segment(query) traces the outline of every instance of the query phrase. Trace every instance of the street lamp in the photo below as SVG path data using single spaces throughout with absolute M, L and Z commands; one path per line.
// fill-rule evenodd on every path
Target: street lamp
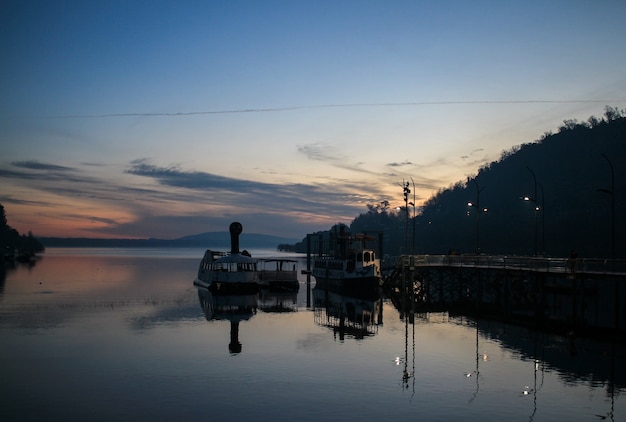
M 409 188 L 409 182 L 403 180 L 403 193 L 405 205 L 405 253 L 408 254 L 408 223 L 409 209 L 408 211 L 409 202 L 408 198 L 411 191 Z
M 601 154 L 607 162 L 610 168 L 611 174 L 611 189 L 598 189 L 598 191 L 609 194 L 611 198 L 611 247 L 612 261 L 615 262 L 615 203 L 614 170 L 613 164 L 607 156 L 603 153 Z M 619 310 L 620 287 L 618 280 L 616 278 L 614 286 L 614 319 L 615 329 L 618 330 L 620 325 L 619 318 L 620 313 Z
M 412 177 L 411 176 L 411 180 L 413 187 L 413 202 L 408 202 L 410 203 L 408 204 L 413 206 L 413 219 L 412 226 L 413 224 L 412 243 L 412 247 L 411 251 L 413 256 L 415 253 L 415 232 L 416 226 L 415 228 L 416 222 L 416 195 L 415 184 Z
M 526 167 L 533 177 L 534 185 L 534 197 L 526 196 L 520 198 L 528 202 L 532 202 L 534 205 L 535 216 L 534 217 L 534 256 L 537 257 L 537 219 L 539 211 L 543 211 L 544 199 L 543 187 L 537 182 L 536 176 L 530 167 Z M 543 244 L 542 246 L 545 253 L 545 213 L 542 212 L 542 230 Z M 537 196 L 537 190 L 538 184 L 541 189 L 541 205 L 538 201 Z
M 607 162 L 610 168 L 611 174 L 611 189 L 598 189 L 599 192 L 602 192 L 610 195 L 611 199 L 611 247 L 612 259 L 615 260 L 615 214 L 614 175 L 614 168 L 612 163 L 608 157 L 603 153 L 601 154 Z
M 484 212 L 485 213 L 489 210 L 483 206 L 481 209 L 480 200 L 480 194 L 484 187 L 480 188 L 475 178 L 471 180 L 475 183 L 476 191 L 476 202 L 468 202 L 467 205 L 476 209 L 476 255 L 480 254 L 480 214 Z M 468 182 L 469 184 L 469 177 Z

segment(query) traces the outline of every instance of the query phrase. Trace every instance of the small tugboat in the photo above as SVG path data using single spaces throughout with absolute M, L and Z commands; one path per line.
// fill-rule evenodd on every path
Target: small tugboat
M 256 261 L 245 250 L 243 253 L 239 251 L 239 236 L 242 231 L 242 225 L 238 222 L 234 222 L 230 224 L 231 250 L 228 254 L 207 250 L 200 264 L 197 277 L 194 281 L 195 286 L 209 289 L 213 293 L 233 294 L 239 293 L 243 294 L 250 293 L 256 293 L 260 288 Z
M 327 238 L 320 242 L 318 251 L 314 259 L 312 273 L 316 280 L 316 287 L 324 288 L 328 287 L 342 289 L 346 291 L 356 291 L 377 288 L 382 284 L 382 277 L 380 259 L 376 258 L 375 250 L 370 246 L 376 238 L 360 234 L 352 235 L 346 231 L 346 225 L 338 225 L 331 231 L 327 233 Z
M 268 288 L 274 291 L 295 291 L 299 290 L 299 284 L 297 276 L 297 260 L 285 258 L 262 258 L 257 261 L 259 273 L 260 283 L 262 288 Z

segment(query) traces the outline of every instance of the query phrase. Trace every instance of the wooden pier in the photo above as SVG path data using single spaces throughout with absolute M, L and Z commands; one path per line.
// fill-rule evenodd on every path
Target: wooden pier
M 576 332 L 617 333 L 621 336 L 626 335 L 626 260 L 582 259 L 508 256 L 467 255 L 406 255 L 385 263 L 384 290 L 396 307 L 404 312 L 418 312 L 422 310 L 445 310 L 471 315 L 500 318 L 513 322 L 545 328 Z

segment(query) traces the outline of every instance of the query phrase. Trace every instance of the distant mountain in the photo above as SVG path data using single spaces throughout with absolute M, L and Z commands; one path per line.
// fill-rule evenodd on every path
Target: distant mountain
M 174 240 L 179 244 L 187 246 L 218 245 L 230 245 L 230 232 L 207 232 L 199 234 L 187 236 Z M 250 233 L 242 233 L 240 236 L 240 245 L 242 249 L 253 247 L 275 247 L 280 244 L 293 243 L 297 241 L 297 239 Z
M 40 237 L 39 240 L 47 247 L 218 247 L 228 248 L 230 244 L 230 234 L 227 232 L 208 232 L 199 234 L 187 236 L 175 239 L 158 239 L 154 238 L 144 239 L 114 239 L 80 238 Z M 242 233 L 240 237 L 240 249 L 261 248 L 276 248 L 281 244 L 295 243 L 297 239 L 279 237 L 275 236 L 250 233 Z

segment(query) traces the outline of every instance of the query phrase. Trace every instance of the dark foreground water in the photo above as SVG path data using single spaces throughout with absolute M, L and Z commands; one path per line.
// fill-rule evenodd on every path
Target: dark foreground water
M 417 315 L 412 324 L 388 301 L 368 297 L 356 299 L 314 290 L 308 293 L 305 275 L 297 295 L 266 293 L 248 298 L 216 298 L 200 293 L 192 284 L 203 250 L 86 250 L 52 249 L 33 266 L 21 265 L 0 274 L 0 420 L 155 421 L 213 420 L 218 421 L 321 420 L 410 421 L 573 421 L 626 420 L 626 354 L 623 345 L 546 335 L 499 323 L 448 317 L 444 314 Z

